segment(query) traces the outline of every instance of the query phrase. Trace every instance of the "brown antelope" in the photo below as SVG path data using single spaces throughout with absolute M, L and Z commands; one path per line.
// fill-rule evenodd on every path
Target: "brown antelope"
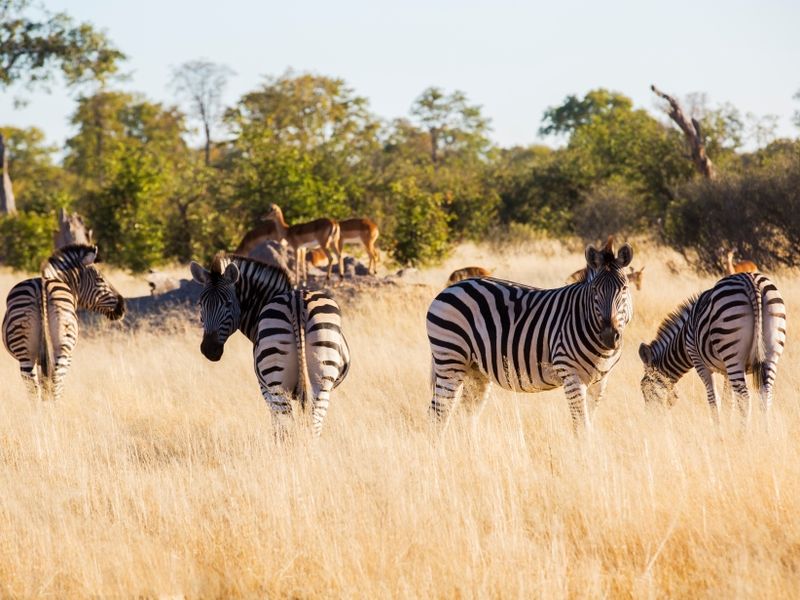
M 379 235 L 379 230 L 377 224 L 369 218 L 351 218 L 339 222 L 340 230 L 340 235 L 338 248 L 340 257 L 342 254 L 342 248 L 345 243 L 361 243 L 365 248 L 369 256 L 369 263 L 368 267 L 370 273 L 377 273 L 377 266 L 379 259 L 379 253 L 375 246 L 375 242 Z
M 466 267 L 453 271 L 448 279 L 448 285 L 451 285 L 462 280 L 472 278 L 483 278 L 491 276 L 491 271 L 481 267 L 475 266 L 469 266 L 471 267 Z
M 728 251 L 726 255 L 726 270 L 728 275 L 747 272 L 758 272 L 759 270 L 758 266 L 753 261 L 746 260 L 735 263 L 733 261 L 734 251 Z
M 644 267 L 637 271 L 632 267 L 628 267 L 626 274 L 629 281 L 635 285 L 637 292 L 641 290 L 643 279 L 643 275 Z M 584 268 L 574 272 L 566 279 L 565 283 L 568 284 L 576 283 L 584 280 L 588 270 Z
M 331 250 L 336 254 L 339 267 L 339 276 L 343 279 L 343 262 L 340 248 L 340 231 L 339 224 L 332 219 L 322 218 L 302 224 L 290 225 L 285 221 L 282 211 L 278 205 L 272 203 L 263 220 L 274 222 L 278 239 L 285 239 L 295 252 L 295 261 L 297 286 L 303 285 L 307 279 L 307 270 L 304 256 L 306 248 L 319 246 L 325 253 L 328 260 L 328 267 L 326 281 L 330 280 L 333 264 L 333 258 Z
M 310 263 L 312 266 L 320 268 L 327 266 L 329 263 L 328 258 L 324 251 L 320 248 L 315 248 L 306 253 L 306 262 Z
M 276 241 L 281 241 L 274 221 L 267 221 L 260 224 L 255 228 L 246 233 L 233 253 L 235 255 L 247 257 L 250 251 L 263 241 L 267 240 Z

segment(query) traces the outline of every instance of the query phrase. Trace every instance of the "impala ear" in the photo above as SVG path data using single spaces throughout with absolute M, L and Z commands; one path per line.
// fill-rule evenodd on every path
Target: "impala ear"
M 201 285 L 206 285 L 209 279 L 210 273 L 204 268 L 196 262 L 192 261 L 190 265 L 190 271 L 192 275 L 193 280 L 197 283 Z
M 646 343 L 641 343 L 639 349 L 639 354 L 641 361 L 647 366 L 652 366 L 652 350 Z
M 633 250 L 629 244 L 624 244 L 619 250 L 617 256 L 616 261 L 619 267 L 623 268 L 628 266 L 631 262 L 633 257 Z
M 230 263 L 226 268 L 223 275 L 225 279 L 234 284 L 239 280 L 240 272 L 238 266 L 234 263 Z

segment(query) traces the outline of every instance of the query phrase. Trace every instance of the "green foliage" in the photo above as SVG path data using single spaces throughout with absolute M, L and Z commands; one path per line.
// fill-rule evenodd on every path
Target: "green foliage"
M 596 117 L 618 112 L 629 112 L 632 108 L 632 101 L 624 95 L 601 88 L 589 92 L 581 99 L 574 95 L 567 96 L 562 105 L 549 108 L 545 111 L 539 131 L 540 135 L 570 135 L 581 127 L 587 125 Z
M 95 232 L 95 236 L 109 262 L 140 272 L 163 260 L 164 236 L 162 216 L 159 204 L 153 199 L 159 198 L 163 191 L 163 179 L 156 160 L 144 151 L 122 149 L 113 159 L 113 170 L 109 174 L 108 182 L 98 191 L 88 195 L 79 205 Z
M 677 201 L 671 205 L 667 215 L 665 230 L 665 238 L 672 246 L 686 254 L 698 268 L 712 273 L 721 271 L 721 260 L 726 250 L 733 250 L 768 270 L 783 266 L 793 267 L 800 266 L 800 255 L 797 250 L 800 239 L 800 149 L 795 141 L 793 149 L 759 167 L 753 167 L 746 173 L 728 175 L 714 181 L 699 179 L 680 187 Z
M 45 144 L 43 132 L 36 128 L 23 129 L 5 126 L 0 128 L 5 141 L 8 167 L 13 183 L 17 207 L 21 210 L 35 212 L 42 215 L 51 214 L 57 207 L 68 205 L 72 200 L 73 181 L 61 168 L 54 164 L 52 155 L 57 148 Z
M 448 241 L 448 216 L 442 205 L 442 198 L 440 194 L 427 192 L 421 189 L 413 178 L 408 178 L 391 183 L 390 188 L 391 200 L 395 208 L 395 222 L 391 252 L 395 260 L 401 264 L 417 265 L 439 261 L 446 255 L 450 248 Z
M 34 213 L 20 212 L 13 215 L 0 215 L 0 262 L 16 269 L 32 272 L 38 272 L 42 263 L 52 252 L 53 243 L 54 219 L 53 215 L 41 215 Z
M 0 0 L 0 86 L 8 86 L 17 81 L 22 81 L 29 85 L 48 81 L 52 76 L 54 67 L 58 67 L 69 85 L 74 85 L 90 80 L 102 82 L 117 71 L 118 63 L 126 57 L 110 43 L 106 36 L 87 23 L 76 24 L 66 13 L 51 13 L 40 8 L 28 0 Z

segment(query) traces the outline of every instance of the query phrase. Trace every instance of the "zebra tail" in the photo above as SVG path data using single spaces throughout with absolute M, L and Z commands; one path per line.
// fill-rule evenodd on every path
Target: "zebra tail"
M 751 283 L 751 288 L 752 292 L 751 301 L 753 305 L 754 316 L 753 345 L 751 353 L 752 361 L 752 379 L 754 388 L 759 391 L 762 389 L 764 381 L 764 368 L 765 350 L 763 308 L 763 294 L 760 286 L 756 281 L 754 274 L 750 274 L 749 278 Z
M 303 299 L 303 290 L 295 290 L 294 295 L 295 302 L 294 311 L 295 338 L 297 346 L 298 362 L 298 397 L 301 405 L 301 409 L 305 410 L 306 402 L 311 390 L 309 378 L 306 351 L 306 322 Z
M 42 278 L 40 310 L 41 321 L 39 351 L 39 367 L 43 385 L 43 389 L 48 389 L 44 384 L 52 381 L 54 366 L 52 341 L 49 327 L 47 283 L 46 279 Z

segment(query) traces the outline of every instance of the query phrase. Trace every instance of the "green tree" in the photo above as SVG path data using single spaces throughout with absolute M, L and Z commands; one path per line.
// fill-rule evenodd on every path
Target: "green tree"
M 102 82 L 117 71 L 119 62 L 126 57 L 111 44 L 104 34 L 98 31 L 89 23 L 76 23 L 65 13 L 51 13 L 26 0 L 0 0 L 0 86 L 8 86 L 18 81 L 31 85 L 48 81 L 57 67 L 71 86 L 90 80 Z
M 72 192 L 74 184 L 70 175 L 54 163 L 53 155 L 58 148 L 46 144 L 43 132 L 35 127 L 25 129 L 7 126 L 0 128 L 5 140 L 6 148 L 6 155 L 9 171 L 14 182 L 14 189 L 18 208 L 23 211 L 33 211 L 43 215 L 52 213 L 57 206 L 66 206 L 72 202 Z
M 572 95 L 567 96 L 561 105 L 549 108 L 545 111 L 539 131 L 540 135 L 570 135 L 579 128 L 588 124 L 597 116 L 601 116 L 620 111 L 627 112 L 632 109 L 632 101 L 627 97 L 619 93 L 601 88 L 589 91 L 582 99 Z
M 414 179 L 410 177 L 392 183 L 390 187 L 391 200 L 396 208 L 394 215 L 395 223 L 393 230 L 392 254 L 395 260 L 402 264 L 417 265 L 439 261 L 446 255 L 450 248 L 448 223 L 449 217 L 442 205 L 442 198 L 440 194 L 427 192 L 419 187 Z

